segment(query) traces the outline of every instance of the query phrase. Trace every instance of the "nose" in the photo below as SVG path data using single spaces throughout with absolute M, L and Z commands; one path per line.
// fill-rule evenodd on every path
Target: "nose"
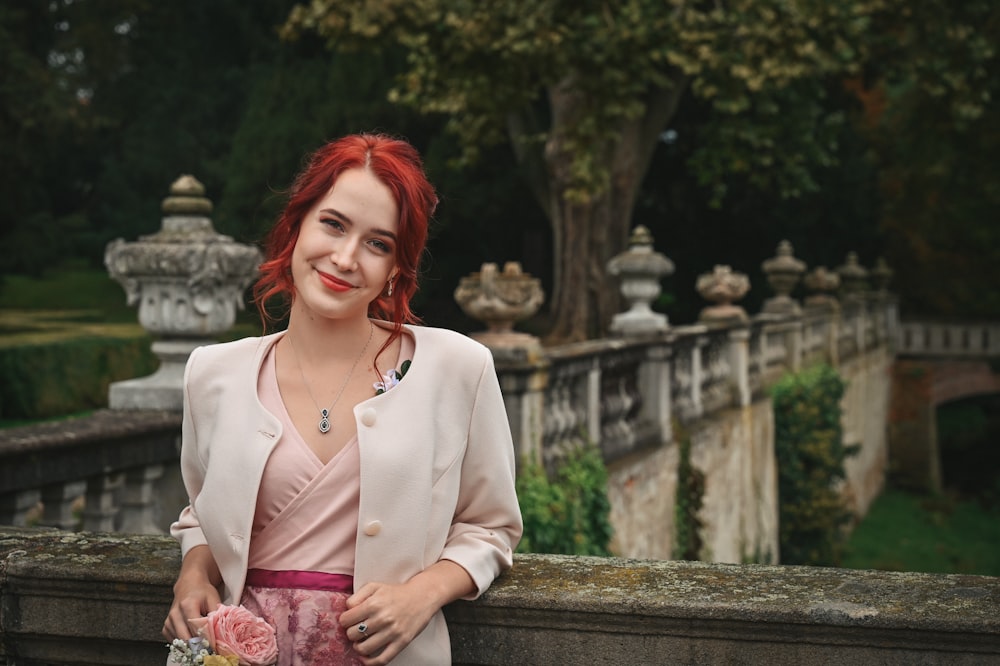
M 357 261 L 356 256 L 358 248 L 358 244 L 356 240 L 352 238 L 343 238 L 333 246 L 331 253 L 331 260 L 338 269 L 348 272 L 353 271 L 357 268 Z

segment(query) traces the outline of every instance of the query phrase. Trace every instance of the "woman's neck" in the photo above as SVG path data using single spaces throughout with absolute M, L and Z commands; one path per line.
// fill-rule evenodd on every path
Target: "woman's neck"
M 302 358 L 303 363 L 333 360 L 334 357 L 356 356 L 364 344 L 372 335 L 373 325 L 367 317 L 359 317 L 342 320 L 328 320 L 315 317 L 305 312 L 293 310 L 290 314 L 287 336 L 291 338 L 298 353 Z

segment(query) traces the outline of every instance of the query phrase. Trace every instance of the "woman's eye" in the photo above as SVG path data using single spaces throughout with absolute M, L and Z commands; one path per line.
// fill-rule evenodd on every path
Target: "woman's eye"
M 344 226 L 340 221 L 333 218 L 321 218 L 320 221 L 323 224 L 328 226 L 333 229 L 340 231 L 344 231 Z
M 385 253 L 391 252 L 391 247 L 387 244 L 380 240 L 374 239 L 369 242 L 374 248 L 380 252 Z

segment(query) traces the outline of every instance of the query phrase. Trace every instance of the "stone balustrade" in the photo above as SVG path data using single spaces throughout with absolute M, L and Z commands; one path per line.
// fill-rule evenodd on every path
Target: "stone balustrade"
M 542 354 L 498 357 L 496 362 L 518 452 L 550 466 L 571 450 L 587 442 L 598 444 L 609 462 L 648 445 L 670 441 L 673 418 L 683 425 L 726 409 L 743 407 L 759 397 L 784 373 L 797 371 L 805 364 L 823 361 L 836 365 L 872 351 L 889 347 L 895 338 L 896 301 L 870 293 L 853 300 L 840 309 L 807 308 L 800 314 L 759 316 L 744 324 L 679 326 L 640 337 L 609 338 L 546 348 Z
M 517 555 L 513 569 L 502 576 L 485 595 L 475 602 L 458 602 L 446 607 L 455 664 L 744 664 L 799 665 L 883 664 L 889 666 L 916 664 L 1000 665 L 1000 578 L 778 566 L 535 555 Z M 162 664 L 167 654 L 161 632 L 180 561 L 176 544 L 168 537 L 87 533 L 66 534 L 55 530 L 0 528 L 0 660 L 20 666 L 54 666 Z
M 903 323 L 900 328 L 897 350 L 900 355 L 909 356 L 938 357 L 962 357 L 995 358 L 1000 356 L 1000 325 L 993 323 L 974 323 L 914 321 Z
M 0 525 L 24 526 L 28 522 L 67 530 L 118 531 L 136 533 L 160 532 L 165 521 L 163 499 L 158 491 L 158 482 L 167 469 L 172 473 L 178 465 L 181 413 L 169 411 L 100 410 L 90 416 L 0 430 Z
M 716 518 L 708 522 L 719 540 L 706 558 L 740 562 L 752 552 L 770 552 L 768 561 L 777 561 L 776 532 L 777 497 L 773 484 L 773 455 L 769 453 L 769 387 L 784 373 L 820 360 L 843 365 L 853 358 L 889 358 L 888 344 L 894 339 L 895 302 L 871 293 L 840 308 L 806 308 L 796 315 L 762 314 L 744 323 L 678 326 L 642 337 L 618 337 L 534 350 L 527 354 L 498 353 L 496 365 L 520 459 L 540 462 L 552 469 L 571 451 L 591 441 L 599 446 L 609 464 L 643 455 L 668 457 L 676 426 L 692 430 L 692 437 L 731 450 L 730 460 L 703 460 L 703 467 L 717 466 L 709 476 L 709 488 L 720 487 Z M 180 414 L 142 410 L 102 410 L 88 417 L 0 431 L 0 525 L 38 524 L 66 529 L 144 533 L 163 532 L 186 500 L 176 475 Z M 660 524 L 657 533 L 670 534 L 671 481 L 649 479 L 663 497 L 652 516 L 620 497 L 613 497 L 613 523 L 628 514 L 644 515 Z M 670 558 L 669 536 L 654 547 L 637 546 L 648 530 L 615 524 L 617 552 L 629 556 Z M 733 487 L 732 466 L 745 465 L 750 470 L 740 490 Z M 613 469 L 612 485 L 629 487 L 631 472 Z M 729 517 L 739 507 L 761 506 L 759 517 Z M 880 487 L 852 491 L 864 508 Z M 879 470 L 859 469 L 858 479 L 878 478 Z M 748 532 L 731 531 L 726 522 L 736 521 Z M 662 474 L 672 475 L 669 461 L 663 462 Z M 884 443 L 876 436 L 872 445 L 877 451 Z M 872 454 L 872 465 L 883 464 L 878 454 Z M 739 435 L 726 434 L 734 427 L 746 430 Z M 753 418 L 737 416 L 747 409 Z

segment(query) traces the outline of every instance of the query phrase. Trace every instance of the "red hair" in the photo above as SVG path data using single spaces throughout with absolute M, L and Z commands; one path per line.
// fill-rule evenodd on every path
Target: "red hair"
M 369 307 L 369 316 L 390 321 L 394 326 L 388 344 L 400 334 L 404 323 L 417 323 L 418 319 L 410 309 L 410 300 L 416 292 L 419 264 L 426 244 L 429 222 L 438 201 L 433 187 L 427 180 L 419 153 L 407 142 L 384 135 L 367 133 L 348 136 L 328 143 L 310 155 L 306 165 L 295 179 L 288 193 L 288 202 L 265 241 L 266 256 L 253 289 L 254 301 L 265 324 L 279 320 L 265 306 L 276 297 L 284 298 L 282 316 L 286 315 L 295 293 L 291 272 L 291 259 L 303 218 L 332 189 L 341 172 L 355 168 L 367 169 L 392 192 L 399 212 L 395 259 L 397 272 L 390 297 L 383 292 Z

